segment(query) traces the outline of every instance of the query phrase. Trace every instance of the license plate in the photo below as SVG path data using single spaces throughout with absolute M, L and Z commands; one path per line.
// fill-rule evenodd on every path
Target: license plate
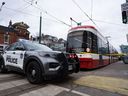
M 68 68 L 68 70 L 73 70 L 73 66 L 71 65 L 69 65 Z

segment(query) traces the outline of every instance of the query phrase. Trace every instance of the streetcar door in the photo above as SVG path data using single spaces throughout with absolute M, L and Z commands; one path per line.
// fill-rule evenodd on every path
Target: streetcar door
M 99 66 L 103 65 L 104 61 L 103 63 L 103 55 L 100 54 L 99 57 Z

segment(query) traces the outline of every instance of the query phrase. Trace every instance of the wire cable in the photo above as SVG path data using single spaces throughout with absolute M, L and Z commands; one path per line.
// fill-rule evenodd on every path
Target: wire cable
M 30 13 L 21 11 L 22 10 L 13 9 L 8 7 L 4 7 L 4 9 L 10 10 L 14 12 L 18 12 L 18 13 L 27 15 L 35 17 L 41 17 L 39 15 L 35 15 Z M 46 19 L 53 22 L 60 23 L 60 21 L 55 20 L 47 18 L 42 18 L 45 20 Z M 11 16 L 9 15 L 8 15 L 9 17 Z M 26 6 L 27 7 L 30 5 Z M 66 25 L 69 26 L 71 25 Z M 62 25 L 62 22 L 61 23 Z
M 76 0 L 72 0 L 75 5 L 84 13 L 86 17 L 88 17 L 91 22 L 100 30 L 100 29 L 97 25 L 92 19 L 93 18 L 90 18 L 86 12 L 77 4 L 78 3 L 74 1 Z
M 116 25 L 121 26 L 123 25 L 121 24 L 119 24 L 111 22 L 99 20 L 93 19 L 94 21 L 103 23 Z
M 37 9 L 51 17 L 55 19 L 65 25 L 70 27 L 72 26 L 68 24 L 54 16 L 48 12 L 39 7 L 36 6 L 32 4 L 30 5 Z M 23 1 L 25 2 L 29 4 L 30 4 L 30 3 L 24 0 Z M 39 5 L 38 4 L 38 6 L 39 6 Z
M 26 12 L 24 12 L 20 10 L 13 9 L 8 7 L 3 7 L 6 9 L 16 12 L 24 14 L 33 16 L 38 17 L 40 16 L 36 15 Z

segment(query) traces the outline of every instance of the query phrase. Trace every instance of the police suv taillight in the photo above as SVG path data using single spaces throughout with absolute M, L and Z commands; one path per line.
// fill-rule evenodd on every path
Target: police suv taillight
M 77 55 L 75 54 L 69 54 L 69 56 L 67 57 L 72 58 L 77 58 Z

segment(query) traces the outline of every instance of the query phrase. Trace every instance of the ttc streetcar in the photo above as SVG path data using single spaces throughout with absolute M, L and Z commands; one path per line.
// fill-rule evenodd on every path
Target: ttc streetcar
M 79 58 L 80 64 L 80 68 L 88 69 L 92 69 L 107 65 L 111 63 L 116 62 L 118 59 L 117 55 L 114 54 L 118 54 L 118 53 L 114 47 L 110 44 L 109 43 L 107 39 L 101 35 L 95 27 L 91 26 L 77 26 L 79 27 L 74 27 L 69 30 L 67 37 L 67 44 L 66 51 L 71 53 L 75 52 Z

